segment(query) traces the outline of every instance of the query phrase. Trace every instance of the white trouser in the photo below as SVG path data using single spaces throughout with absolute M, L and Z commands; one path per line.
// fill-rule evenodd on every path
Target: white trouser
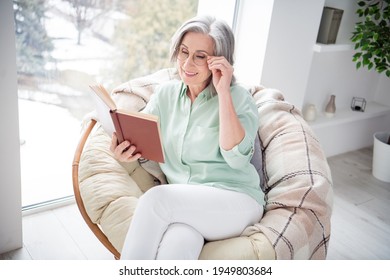
M 127 234 L 121 255 L 121 259 L 133 259 L 137 260 L 156 259 L 197 259 L 203 246 L 203 239 L 210 241 L 239 236 L 246 227 L 259 221 L 263 213 L 263 207 L 248 195 L 238 192 L 200 185 L 172 184 L 157 186 L 149 190 L 140 198 Z

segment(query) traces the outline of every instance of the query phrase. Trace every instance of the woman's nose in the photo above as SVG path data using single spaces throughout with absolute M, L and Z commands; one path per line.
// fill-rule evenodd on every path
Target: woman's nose
M 183 64 L 186 65 L 191 65 L 195 64 L 194 61 L 193 56 L 191 56 L 189 55 L 185 60 Z

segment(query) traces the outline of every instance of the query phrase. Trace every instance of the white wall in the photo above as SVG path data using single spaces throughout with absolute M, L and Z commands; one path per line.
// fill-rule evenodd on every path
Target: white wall
M 332 94 L 336 95 L 336 118 L 347 111 L 351 112 L 350 105 L 353 97 L 360 97 L 364 98 L 369 102 L 376 102 L 381 104 L 390 105 L 390 82 L 384 73 L 380 74 L 376 73 L 373 69 L 369 71 L 365 68 L 361 68 L 357 71 L 355 64 L 352 60 L 354 54 L 353 45 L 350 39 L 352 33 L 354 29 L 354 25 L 358 18 L 355 13 L 358 6 L 356 1 L 344 0 L 326 0 L 324 5 L 342 9 L 344 10 L 343 16 L 335 46 L 345 45 L 345 48 L 333 49 L 332 45 L 324 51 L 315 51 L 314 54 L 305 95 L 304 104 L 312 103 L 316 105 L 319 115 L 323 114 L 327 102 Z M 338 123 L 332 121 L 332 125 L 319 126 L 314 123 L 313 127 L 320 141 L 323 145 L 326 155 L 331 156 L 369 146 L 373 144 L 373 133 L 377 131 L 390 131 L 390 114 L 377 117 L 358 118 L 354 121 L 343 122 L 343 118 L 338 119 Z M 366 116 L 370 116 L 367 112 Z
M 365 98 L 368 102 L 376 100 L 376 96 L 377 86 L 381 76 L 374 71 L 368 71 L 362 68 L 357 71 L 355 64 L 352 60 L 354 53 L 350 39 L 355 23 L 358 19 L 355 12 L 358 7 L 356 1 L 344 0 L 325 0 L 325 6 L 335 7 L 344 10 L 342 20 L 338 34 L 336 44 L 348 44 L 352 47 L 339 51 L 335 51 L 315 52 L 306 90 L 304 104 L 312 103 L 316 105 L 317 109 L 322 113 L 331 94 L 336 94 L 336 107 L 340 108 L 349 108 L 351 101 L 354 96 Z
M 237 44 L 235 69 L 239 81 L 248 84 L 261 84 L 267 87 L 277 88 L 283 92 L 286 100 L 299 107 L 303 105 L 313 54 L 313 46 L 316 39 L 324 1 L 301 0 L 297 1 L 281 0 L 246 0 L 240 1 L 239 22 L 236 37 Z
M 236 50 L 235 73 L 238 81 L 250 85 L 261 84 L 267 87 L 277 88 L 281 90 L 288 101 L 299 107 L 303 105 L 313 54 L 313 48 L 316 38 L 324 1 L 301 0 L 297 1 L 283 0 L 239 0 L 238 22 L 236 29 Z M 221 0 L 199 0 L 199 13 L 210 13 L 218 17 L 229 19 L 234 13 L 232 1 L 227 1 L 222 5 Z
M 283 0 L 275 0 L 272 15 L 271 24 L 262 74 L 261 79 L 261 83 L 266 86 L 280 89 L 284 94 L 286 100 L 300 108 L 302 107 L 303 103 L 312 61 L 313 53 L 313 46 L 316 40 L 323 7 L 323 1 L 301 0 L 297 1 Z
M 355 64 L 352 62 L 353 50 L 347 50 L 345 51 L 327 52 L 315 53 L 314 55 L 305 95 L 305 104 L 310 103 L 315 104 L 319 112 L 323 112 L 331 94 L 336 95 L 336 109 L 349 108 L 351 101 L 354 96 L 365 98 L 368 101 L 373 101 L 375 98 L 379 76 L 376 72 L 363 69 L 356 70 Z
M 331 94 L 336 94 L 336 115 L 344 110 L 348 110 L 353 96 L 363 97 L 367 100 L 390 105 L 390 79 L 371 70 L 361 69 L 357 70 L 352 60 L 354 52 L 350 38 L 357 18 L 356 14 L 357 2 L 350 0 L 321 0 L 317 1 L 305 0 L 264 0 L 260 1 L 249 0 L 241 1 L 237 40 L 237 55 L 236 68 L 239 78 L 243 72 L 243 79 L 249 83 L 260 83 L 267 87 L 278 88 L 283 92 L 286 100 L 301 109 L 308 103 L 314 103 L 321 115 Z M 332 121 L 325 125 L 312 125 L 320 141 L 323 145 L 327 156 L 331 156 L 372 145 L 373 140 L 372 133 L 379 130 L 390 130 L 390 116 L 374 116 L 364 119 L 358 118 L 346 121 L 342 117 Z M 325 5 L 345 10 L 335 45 L 318 51 L 316 41 L 323 8 Z
M 20 154 L 19 126 L 18 119 L 18 107 L 17 86 L 15 54 L 15 41 L 14 30 L 13 9 L 12 0 L 0 1 L 0 43 L 1 41 L 0 64 L 0 128 L 2 136 L 0 142 L 0 245 L 0 254 L 22 246 L 22 227 L 21 204 Z
M 378 81 L 377 88 L 375 95 L 375 100 L 380 103 L 383 104 L 390 106 L 390 78 L 389 78 L 383 74 L 382 74 Z

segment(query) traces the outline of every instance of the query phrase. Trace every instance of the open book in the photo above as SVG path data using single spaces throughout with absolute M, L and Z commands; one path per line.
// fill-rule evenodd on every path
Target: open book
M 117 108 L 115 103 L 106 89 L 101 85 L 90 85 L 90 87 L 99 98 L 97 100 L 97 110 L 99 119 L 107 133 L 110 135 L 115 131 L 117 135 L 119 144 L 120 143 L 127 140 L 136 147 L 135 153 L 140 153 L 143 158 L 159 162 L 164 162 L 164 157 L 158 117 L 153 115 L 140 112 L 125 111 Z M 107 112 L 111 117 L 111 124 L 107 118 Z

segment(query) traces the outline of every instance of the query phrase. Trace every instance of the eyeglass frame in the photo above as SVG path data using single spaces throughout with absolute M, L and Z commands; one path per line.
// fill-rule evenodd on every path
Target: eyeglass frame
M 202 51 L 198 50 L 193 53 L 192 58 L 193 63 L 198 66 L 203 66 L 207 64 L 207 57 L 210 56 L 206 51 Z M 190 56 L 190 52 L 187 50 L 189 49 L 185 46 L 181 45 L 177 50 L 177 53 L 176 58 L 180 61 L 186 61 Z M 200 54 L 200 53 L 205 55 L 204 62 L 205 63 L 200 64 L 196 63 L 196 57 L 195 55 Z M 187 57 L 183 59 L 179 58 L 181 54 L 183 54 Z M 186 50 L 188 51 L 188 53 L 186 54 L 181 51 Z M 204 59 L 200 60 L 203 61 L 203 60 Z

